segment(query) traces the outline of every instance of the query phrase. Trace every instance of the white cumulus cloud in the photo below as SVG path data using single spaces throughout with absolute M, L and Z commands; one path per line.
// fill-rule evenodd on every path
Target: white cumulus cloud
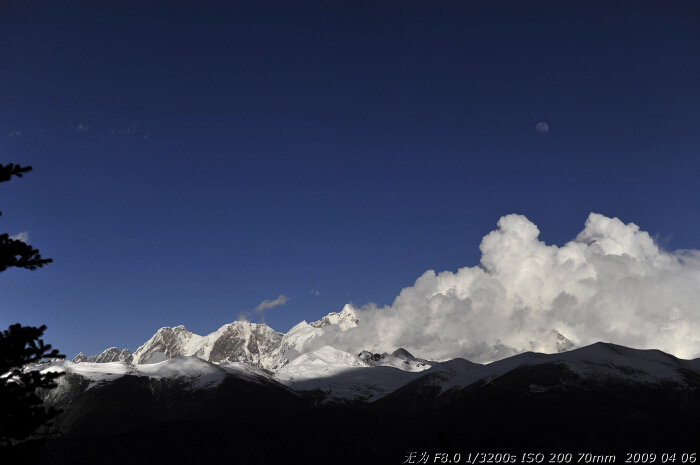
M 427 271 L 410 287 L 403 289 L 392 305 L 379 308 L 370 303 L 357 311 L 359 325 L 344 332 L 331 328 L 323 336 L 312 340 L 313 346 L 329 344 L 356 354 L 363 350 L 382 352 L 402 347 L 419 357 L 438 359 L 462 357 L 478 362 L 488 362 L 526 351 L 556 352 L 557 348 L 553 330 L 560 333 L 579 347 L 602 340 L 641 349 L 659 349 L 683 358 L 700 358 L 700 250 L 662 251 L 648 233 L 633 224 L 591 212 L 582 232 L 564 246 L 548 245 L 538 240 L 539 229 L 524 216 L 512 214 L 501 218 L 496 229 L 483 238 L 480 247 L 482 255 L 479 266 L 461 268 L 456 273 Z

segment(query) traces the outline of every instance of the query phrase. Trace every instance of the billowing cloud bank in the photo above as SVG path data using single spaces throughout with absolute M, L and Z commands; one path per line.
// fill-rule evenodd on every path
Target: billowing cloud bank
M 436 359 L 462 357 L 479 362 L 488 362 L 525 351 L 557 352 L 557 331 L 578 346 L 604 341 L 644 349 L 659 349 L 686 359 L 700 357 L 700 250 L 663 252 L 648 234 L 632 223 L 626 225 L 618 219 L 591 213 L 582 232 L 573 240 L 562 247 L 549 246 L 538 240 L 539 229 L 524 216 L 512 214 L 501 218 L 497 229 L 484 237 L 479 248 L 482 253 L 481 266 L 459 269 L 457 273 L 427 271 L 410 287 L 405 288 L 390 307 L 378 308 L 371 304 L 358 310 L 359 326 L 346 331 L 331 331 L 311 343 L 319 346 L 327 343 L 352 352 L 361 350 L 390 351 L 402 346 L 419 357 Z

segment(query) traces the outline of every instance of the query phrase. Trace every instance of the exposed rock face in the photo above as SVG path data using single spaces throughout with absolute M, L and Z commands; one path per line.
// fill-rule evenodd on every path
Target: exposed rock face
M 207 360 L 216 363 L 245 362 L 256 366 L 267 367 L 274 357 L 282 342 L 284 335 L 276 332 L 266 325 L 240 321 L 228 325 L 212 345 L 210 354 Z
M 80 352 L 72 361 L 75 363 L 86 362 L 88 359 L 86 355 L 82 352 Z
M 123 349 L 120 354 L 119 356 L 119 360 L 128 363 L 132 363 L 133 361 L 133 356 L 130 351 L 129 349 Z

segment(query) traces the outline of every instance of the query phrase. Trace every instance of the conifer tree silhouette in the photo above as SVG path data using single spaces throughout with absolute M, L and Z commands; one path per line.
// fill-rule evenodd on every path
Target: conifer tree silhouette
M 55 381 L 62 373 L 42 373 L 25 369 L 31 364 L 40 362 L 49 358 L 64 358 L 57 350 L 51 350 L 51 345 L 45 345 L 41 337 L 47 326 L 36 327 L 24 326 L 18 323 L 10 326 L 8 330 L 0 332 L 0 458 L 11 459 L 9 463 L 26 463 L 26 440 L 33 437 L 38 428 L 49 423 L 60 411 L 53 408 L 46 408 L 36 393 L 37 389 L 50 389 L 57 386 Z M 43 259 L 37 250 L 20 240 L 14 239 L 7 234 L 0 234 L 0 272 L 12 267 L 34 270 L 52 262 L 52 259 Z M 22 167 L 11 163 L 4 166 L 0 164 L 0 183 L 8 181 L 14 176 L 21 178 L 23 174 L 32 170 L 32 166 Z

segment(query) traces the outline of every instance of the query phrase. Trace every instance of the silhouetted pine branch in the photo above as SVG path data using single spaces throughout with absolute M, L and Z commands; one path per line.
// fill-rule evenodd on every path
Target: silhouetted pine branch
M 53 259 L 42 259 L 37 249 L 33 249 L 30 245 L 19 240 L 13 239 L 7 234 L 0 234 L 0 273 L 10 267 L 16 267 L 34 270 L 38 267 L 42 267 L 46 264 L 51 263 Z
M 0 165 L 0 182 L 9 181 L 13 175 L 19 177 L 23 177 L 23 173 L 29 172 L 33 169 L 31 166 L 23 167 L 11 163 L 7 165 Z
M 47 326 L 35 327 L 23 326 L 19 323 L 11 326 L 0 334 L 0 455 L 2 463 L 27 463 L 29 458 L 24 447 L 28 444 L 36 444 L 36 435 L 39 428 L 47 425 L 59 412 L 56 408 L 45 408 L 41 399 L 37 394 L 37 389 L 51 389 L 57 386 L 55 380 L 64 373 L 42 373 L 37 369 L 31 369 L 31 364 L 39 363 L 49 358 L 64 358 L 57 350 L 51 350 L 51 345 L 45 345 L 41 337 Z M 11 267 L 33 270 L 53 261 L 41 257 L 38 250 L 23 242 L 12 238 L 7 234 L 0 234 L 0 273 Z M 11 163 L 7 165 L 0 165 L 0 182 L 9 181 L 13 175 L 22 178 L 23 174 L 32 170 L 31 166 L 23 167 Z

